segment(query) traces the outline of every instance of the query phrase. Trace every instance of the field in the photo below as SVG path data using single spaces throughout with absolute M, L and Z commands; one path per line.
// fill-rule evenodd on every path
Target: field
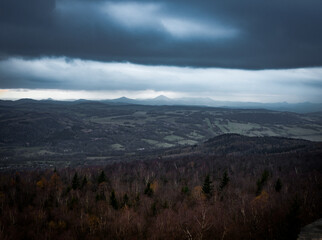
M 301 114 L 263 110 L 245 110 L 217 108 L 180 106 L 147 106 L 83 101 L 67 102 L 20 100 L 15 102 L 5 101 L 0 101 L 0 165 L 1 169 L 21 168 L 54 166 L 85 165 L 101 164 L 103 162 L 124 159 L 135 158 L 165 149 L 198 144 L 203 142 L 210 138 L 224 134 L 233 133 L 249 136 L 275 136 L 309 140 L 314 141 L 322 141 L 322 113 L 315 113 Z

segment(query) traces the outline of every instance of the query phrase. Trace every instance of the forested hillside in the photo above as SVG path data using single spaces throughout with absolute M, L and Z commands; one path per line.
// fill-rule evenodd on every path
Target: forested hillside
M 167 151 L 162 156 L 128 162 L 116 162 L 104 166 L 50 169 L 44 170 L 29 170 L 21 172 L 14 171 L 1 174 L 0 183 L 0 239 L 11 239 L 296 239 L 301 227 L 317 219 L 322 217 L 322 161 L 322 150 L 321 143 L 281 138 L 251 138 L 238 135 L 223 135 L 196 146 Z

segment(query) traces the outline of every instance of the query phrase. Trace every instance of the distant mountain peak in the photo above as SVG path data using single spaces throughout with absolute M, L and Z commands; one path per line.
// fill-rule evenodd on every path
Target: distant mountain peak
M 153 99 L 156 100 L 164 100 L 162 101 L 167 100 L 165 101 L 171 100 L 171 99 L 163 95 L 160 95 L 155 98 Z
M 130 99 L 124 96 L 121 97 L 114 100 L 130 100 Z

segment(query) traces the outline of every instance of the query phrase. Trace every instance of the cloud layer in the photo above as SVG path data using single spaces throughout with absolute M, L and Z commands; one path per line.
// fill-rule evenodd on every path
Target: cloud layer
M 322 0 L 272 0 L 268 1 L 246 0 L 215 1 L 211 0 L 139 0 L 0 0 L 0 90 L 0 97 L 31 96 L 72 96 L 82 98 L 102 98 L 106 95 L 113 97 L 124 95 L 131 97 L 151 97 L 162 94 L 172 97 L 180 96 L 211 97 L 218 100 L 274 102 L 280 101 L 299 102 L 304 101 L 321 102 L 322 78 L 322 23 Z
M 322 66 L 322 31 L 319 30 L 322 24 L 322 1 L 318 0 L 274 0 L 268 1 L 248 0 L 242 1 L 238 0 L 224 1 L 203 0 L 199 1 L 187 0 L 134 1 L 78 0 L 0 0 L 0 57 L 5 58 L 12 56 L 18 56 L 35 58 L 46 56 L 63 56 L 91 60 L 129 62 L 153 65 L 167 65 L 201 67 L 217 67 L 250 69 L 289 68 Z
M 153 96 L 161 93 L 173 97 L 185 96 L 204 97 L 210 97 L 217 100 L 273 102 L 283 101 L 296 102 L 308 101 L 317 102 L 322 102 L 322 68 L 311 68 L 268 70 L 246 70 L 215 68 L 202 68 L 159 66 L 150 66 L 127 63 L 108 63 L 86 60 L 62 58 L 47 58 L 28 60 L 20 58 L 12 58 L 0 61 L 0 89 L 14 89 L 18 88 L 29 89 L 54 89 L 78 91 L 86 90 L 93 91 L 117 92 L 116 96 L 122 93 L 133 97 L 134 93 L 139 93 L 143 96 Z

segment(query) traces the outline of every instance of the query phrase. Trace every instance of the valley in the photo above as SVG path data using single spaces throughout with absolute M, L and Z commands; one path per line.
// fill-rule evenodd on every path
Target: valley
M 64 102 L 58 101 L 37 101 L 25 99 L 17 101 L 0 101 L 0 150 L 1 156 L 0 163 L 1 169 L 24 168 L 85 165 L 103 164 L 112 161 L 136 159 L 146 156 L 162 154 L 162 150 L 187 146 L 193 146 L 204 142 L 213 137 L 231 133 L 254 137 L 274 136 L 315 141 L 322 141 L 322 112 L 302 114 L 287 112 L 272 111 L 261 109 L 235 109 L 189 106 L 152 106 L 116 103 L 107 103 L 87 101 Z

